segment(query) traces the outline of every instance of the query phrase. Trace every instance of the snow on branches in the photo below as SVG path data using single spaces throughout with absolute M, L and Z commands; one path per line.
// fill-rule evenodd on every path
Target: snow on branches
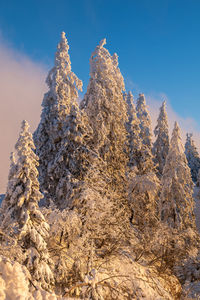
M 38 157 L 33 151 L 35 147 L 33 142 L 32 135 L 29 131 L 29 126 L 26 120 L 22 122 L 21 131 L 18 140 L 15 146 L 17 153 L 18 160 L 15 162 L 12 154 L 11 159 L 11 166 L 7 190 L 2 206 L 3 210 L 3 218 L 1 224 L 1 228 L 5 230 L 8 234 L 17 239 L 17 243 L 21 246 L 25 253 L 23 264 L 27 266 L 34 280 L 40 283 L 42 287 L 49 289 L 53 283 L 53 275 L 50 266 L 51 262 L 48 253 L 46 241 L 49 236 L 49 227 L 38 207 L 38 203 L 42 197 L 42 195 L 39 190 L 38 173 L 37 167 L 38 165 Z

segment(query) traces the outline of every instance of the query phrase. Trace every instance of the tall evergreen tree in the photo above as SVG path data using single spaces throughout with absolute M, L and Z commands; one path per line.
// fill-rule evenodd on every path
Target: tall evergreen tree
M 56 152 L 55 159 L 49 165 L 48 172 L 51 177 L 54 181 L 55 193 L 54 200 L 59 208 L 63 209 L 67 207 L 73 207 L 74 203 L 74 199 L 77 197 L 76 194 L 78 190 L 83 183 L 84 179 L 88 169 L 92 166 L 93 160 L 97 155 L 94 151 L 91 150 L 92 146 L 91 143 L 92 131 L 88 123 L 87 117 L 84 112 L 80 112 L 79 108 L 73 105 L 64 123 L 65 127 L 63 131 L 63 135 L 61 143 L 57 153 Z
M 147 174 L 153 172 L 155 173 L 155 169 L 153 160 L 152 149 L 152 137 L 151 120 L 147 107 L 145 98 L 144 94 L 139 94 L 139 99 L 138 97 L 136 108 L 137 116 L 139 121 L 139 125 L 140 129 L 139 134 L 141 141 L 141 149 L 137 159 L 138 175 L 142 175 Z
M 127 133 L 128 145 L 127 149 L 128 147 L 129 160 L 128 164 L 130 168 L 137 167 L 138 165 L 138 160 L 141 154 L 141 147 L 142 145 L 140 135 L 140 123 L 137 116 L 135 105 L 133 101 L 133 96 L 131 92 L 127 93 L 129 94 L 125 94 L 125 98 L 127 103 L 127 110 L 128 120 L 126 124 Z
M 39 210 L 38 203 L 42 196 L 39 190 L 38 173 L 37 169 L 38 163 L 38 158 L 34 152 L 34 145 L 27 121 L 23 121 L 20 135 L 15 147 L 17 151 L 18 159 L 16 163 L 11 155 L 11 166 L 9 174 L 9 179 L 6 194 L 2 204 L 3 210 L 3 218 L 1 226 L 6 232 L 18 240 L 18 242 L 25 253 L 24 262 L 31 274 L 33 279 L 37 281 L 44 288 L 50 288 L 53 283 L 53 274 L 50 268 L 51 263 L 48 252 L 46 241 L 49 236 L 49 227 L 43 215 Z
M 145 98 L 144 94 L 139 94 L 139 99 L 138 97 L 136 109 L 138 118 L 140 122 L 140 134 L 143 144 L 150 148 L 151 150 L 152 146 L 152 135 L 151 120 L 147 107 Z
M 160 182 L 156 175 L 152 152 L 152 145 L 151 122 L 150 117 L 147 109 L 144 95 L 140 94 L 137 101 L 137 105 L 136 109 L 140 127 L 139 134 L 141 140 L 140 144 L 141 144 L 139 151 L 137 152 L 136 161 L 136 166 L 138 167 L 129 174 L 129 204 L 132 210 L 132 223 L 139 228 L 142 233 L 147 233 L 148 228 L 151 228 L 155 226 L 157 221 L 157 209 L 158 195 L 160 187 Z
M 160 199 L 160 206 L 161 220 L 169 225 L 170 227 L 180 229 L 186 229 L 189 227 L 195 227 L 195 222 L 193 210 L 194 209 L 193 190 L 193 183 L 191 177 L 190 170 L 187 164 L 187 160 L 184 152 L 184 148 L 181 139 L 180 134 L 180 130 L 176 121 L 175 123 L 170 144 L 169 152 L 166 159 L 166 163 L 163 171 L 162 182 L 161 180 L 162 189 Z
M 200 159 L 199 154 L 196 147 L 193 139 L 192 138 L 192 134 L 187 134 L 185 146 L 185 153 L 191 173 L 193 182 L 197 182 L 198 172 L 200 168 Z
M 126 134 L 125 124 L 127 121 L 127 106 L 123 96 L 124 86 L 124 82 L 118 66 L 118 58 L 115 53 L 112 57 L 104 46 L 107 40 L 103 39 L 92 54 L 90 61 L 90 79 L 86 94 L 81 104 L 81 108 L 87 113 L 90 125 L 93 130 L 93 144 L 95 145 L 100 156 L 106 164 L 106 172 L 110 175 L 111 185 L 113 185 L 113 189 L 118 189 L 119 193 L 124 194 L 125 182 L 124 184 L 125 174 L 128 158 L 125 152 Z
M 39 125 L 34 135 L 34 140 L 36 147 L 36 152 L 39 157 L 40 166 L 39 167 L 39 177 L 41 189 L 43 193 L 46 191 L 48 192 L 48 197 L 55 197 L 56 181 L 52 175 L 51 168 L 54 163 L 55 157 L 61 146 L 62 140 L 65 134 L 67 125 L 66 124 L 66 117 L 71 113 L 72 106 L 78 109 L 77 99 L 78 95 L 78 90 L 82 90 L 82 83 L 71 70 L 71 61 L 68 52 L 69 48 L 67 40 L 63 31 L 61 35 L 61 40 L 57 47 L 57 51 L 55 55 L 55 64 L 48 74 L 46 82 L 50 90 L 44 95 L 43 103 L 42 104 L 43 108 Z
M 166 102 L 164 101 L 160 109 L 160 112 L 154 132 L 156 138 L 155 142 L 153 146 L 153 151 L 155 163 L 158 164 L 158 171 L 159 177 L 161 177 L 165 163 L 169 148 L 169 140 L 168 123 L 166 109 Z

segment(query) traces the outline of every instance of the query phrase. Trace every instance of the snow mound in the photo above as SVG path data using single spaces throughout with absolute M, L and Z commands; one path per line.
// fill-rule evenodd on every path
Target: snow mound
M 17 262 L 12 262 L 8 259 L 0 255 L 0 299 L 3 300 L 40 300 L 53 300 L 62 299 L 62 298 L 58 297 L 53 293 L 51 294 L 41 289 L 36 287 L 32 292 L 30 288 L 31 284 L 30 278 L 31 277 L 28 271 L 25 267 L 21 265 Z M 64 299 L 68 298 L 63 298 Z

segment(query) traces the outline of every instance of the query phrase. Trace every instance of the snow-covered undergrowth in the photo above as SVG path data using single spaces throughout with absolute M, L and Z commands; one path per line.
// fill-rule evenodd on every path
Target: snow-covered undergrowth
M 39 286 L 30 287 L 31 276 L 25 267 L 16 262 L 12 262 L 4 257 L 0 256 L 0 268 L 1 272 L 0 283 L 0 299 L 3 300 L 30 300 L 37 299 L 35 300 L 78 299 L 88 299 L 86 295 L 90 294 L 93 295 L 94 299 L 144 299 L 149 300 L 170 299 L 174 299 L 175 295 L 180 294 L 181 287 L 176 277 L 166 275 L 162 278 L 156 274 L 155 270 L 144 267 L 132 261 L 123 254 L 120 259 L 112 259 L 108 262 L 106 262 L 98 269 L 92 269 L 83 281 L 78 282 L 68 290 L 66 289 L 63 296 L 57 296 L 44 290 Z M 68 296 L 68 294 L 73 294 L 73 297 Z
M 58 297 L 53 293 L 49 293 L 36 286 L 34 289 L 30 289 L 30 283 L 31 277 L 26 267 L 23 266 L 17 262 L 12 261 L 2 256 L 0 256 L 0 299 L 3 300 L 35 300 L 33 299 L 40 300 L 51 300 L 62 299 Z

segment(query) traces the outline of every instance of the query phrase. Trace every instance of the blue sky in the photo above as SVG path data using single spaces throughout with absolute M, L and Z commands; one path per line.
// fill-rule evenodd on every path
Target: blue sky
M 193 117 L 198 123 L 199 114 L 200 86 L 199 82 L 200 72 L 200 0 L 194 0 L 113 0 L 60 0 L 56 1 L 48 0 L 41 0 L 11 1 L 1 1 L 0 8 L 0 30 L 4 38 L 12 47 L 29 56 L 32 60 L 43 63 L 49 67 L 52 66 L 55 49 L 61 30 L 65 31 L 70 45 L 70 53 L 73 71 L 83 80 L 85 90 L 89 76 L 89 57 L 97 44 L 102 38 L 107 37 L 107 47 L 111 53 L 116 52 L 119 56 L 119 65 L 126 82 L 127 89 L 132 89 L 134 93 L 141 92 L 149 94 L 156 94 L 163 93 L 167 95 L 174 110 L 183 117 Z

